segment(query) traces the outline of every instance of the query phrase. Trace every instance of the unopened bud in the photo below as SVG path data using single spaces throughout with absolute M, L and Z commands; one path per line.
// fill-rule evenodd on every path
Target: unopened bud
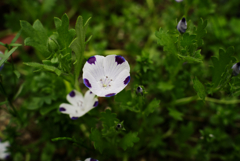
M 138 94 L 139 96 L 139 94 L 143 95 L 143 90 L 139 85 L 136 90 L 136 94 Z
M 59 47 L 58 43 L 57 42 L 57 41 L 52 38 L 49 38 L 48 41 L 48 50 L 53 53 L 54 52 L 58 51 Z
M 232 66 L 233 72 L 232 71 L 233 76 L 237 76 L 240 72 L 240 62 L 237 63 Z
M 179 22 L 177 26 L 177 30 L 181 33 L 185 33 L 187 28 L 187 22 L 185 18 L 182 18 Z

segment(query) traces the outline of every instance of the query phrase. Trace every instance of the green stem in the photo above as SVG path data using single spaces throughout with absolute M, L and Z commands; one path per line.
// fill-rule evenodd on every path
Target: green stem
M 205 101 L 210 102 L 222 104 L 236 104 L 240 103 L 240 100 L 235 99 L 231 100 L 227 100 L 221 99 L 221 100 L 209 97 L 205 97 Z M 197 96 L 192 96 L 190 97 L 182 98 L 174 101 L 172 104 L 173 105 L 181 105 L 189 103 L 196 100 L 202 100 Z
M 15 67 L 14 68 L 13 58 L 11 54 L 11 60 L 13 75 L 14 73 Z M 14 78 L 14 90 L 13 90 L 15 93 L 16 89 L 16 76 L 15 75 L 13 76 Z

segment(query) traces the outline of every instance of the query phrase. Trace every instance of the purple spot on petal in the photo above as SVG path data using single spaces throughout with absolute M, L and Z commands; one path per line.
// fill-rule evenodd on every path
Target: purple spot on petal
M 115 62 L 117 62 L 117 65 L 122 64 L 124 61 L 125 63 L 125 58 L 121 56 L 116 56 L 115 58 Z
M 10 155 L 7 155 L 5 158 L 5 160 L 9 160 L 11 158 Z
M 59 111 L 63 112 L 61 111 L 66 111 L 66 109 L 62 107 L 61 108 L 60 106 Z
M 90 84 L 88 79 L 84 78 L 83 80 L 83 84 L 84 83 L 86 87 L 91 88 L 91 84 Z
M 90 93 L 91 94 L 92 94 L 91 90 Z
M 124 84 L 127 85 L 130 81 L 130 76 L 129 76 L 124 80 Z
M 90 161 L 98 161 L 98 160 L 91 158 Z
M 96 58 L 97 57 L 93 56 L 91 57 L 86 61 L 90 64 L 95 64 Z
M 70 97 L 74 97 L 75 95 L 74 89 L 73 91 L 72 91 L 69 93 Z
M 110 97 L 116 95 L 116 93 L 112 93 L 105 95 L 105 97 Z
M 95 101 L 94 106 L 93 104 L 94 107 L 98 106 L 98 101 Z
M 70 119 L 75 120 L 76 120 L 80 117 L 73 117 Z

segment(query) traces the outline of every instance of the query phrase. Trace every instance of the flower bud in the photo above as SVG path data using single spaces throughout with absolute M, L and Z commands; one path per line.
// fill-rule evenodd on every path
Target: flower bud
M 187 22 L 185 18 L 182 18 L 182 20 L 180 20 L 177 26 L 177 30 L 181 33 L 185 33 L 187 28 Z
M 143 90 L 139 85 L 136 90 L 136 94 L 139 95 L 139 94 L 143 95 Z
M 232 66 L 233 72 L 232 71 L 233 76 L 237 76 L 240 72 L 240 62 L 237 63 Z
M 54 52 L 58 51 L 59 47 L 58 43 L 57 42 L 57 41 L 52 38 L 49 38 L 48 41 L 48 50 L 53 53 Z
M 118 130 L 122 128 L 122 127 L 121 123 L 120 123 L 116 125 L 116 130 Z

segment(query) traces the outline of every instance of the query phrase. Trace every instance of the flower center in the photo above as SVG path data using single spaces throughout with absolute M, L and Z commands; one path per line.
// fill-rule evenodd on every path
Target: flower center
M 100 80 L 100 85 L 105 89 L 109 88 L 110 86 L 111 88 L 111 82 L 114 81 L 107 76 L 101 79 Z
M 84 111 L 83 104 L 83 102 L 82 101 L 78 101 L 77 104 L 78 107 L 83 111 Z M 75 110 L 76 113 L 78 113 L 78 110 Z

